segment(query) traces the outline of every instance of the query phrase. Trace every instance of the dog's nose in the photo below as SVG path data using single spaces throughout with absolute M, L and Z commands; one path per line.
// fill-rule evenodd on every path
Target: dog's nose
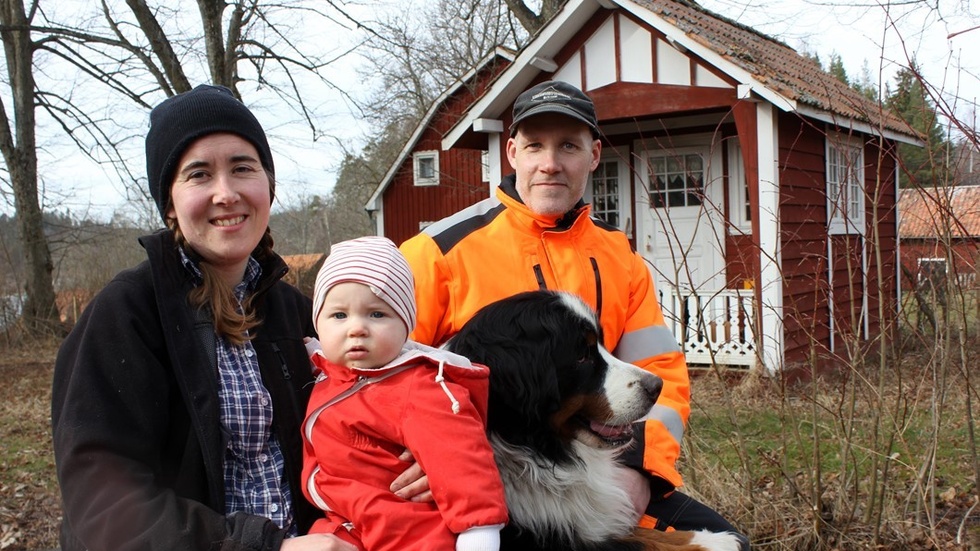
M 663 382 L 661 378 L 655 375 L 648 373 L 643 373 L 647 376 L 641 378 L 640 382 L 644 391 L 648 396 L 651 402 L 655 403 L 659 396 L 662 390 Z

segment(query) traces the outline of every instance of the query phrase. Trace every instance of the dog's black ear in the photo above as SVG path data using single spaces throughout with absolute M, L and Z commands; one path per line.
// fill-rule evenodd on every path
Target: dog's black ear
M 546 454 L 556 461 L 562 461 L 562 447 L 549 423 L 552 415 L 559 409 L 561 397 L 554 363 L 555 351 L 561 331 L 568 328 L 557 320 L 564 309 L 555 306 L 559 298 L 552 293 L 531 292 L 522 294 L 490 304 L 479 311 L 448 344 L 447 348 L 489 368 L 490 372 L 490 396 L 488 408 L 488 429 L 515 445 L 528 445 L 532 443 L 539 449 L 544 445 Z

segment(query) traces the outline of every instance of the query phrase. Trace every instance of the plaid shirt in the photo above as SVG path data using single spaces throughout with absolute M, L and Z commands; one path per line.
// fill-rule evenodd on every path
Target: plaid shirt
M 217 362 L 220 388 L 219 393 L 221 430 L 229 439 L 224 458 L 225 514 L 241 511 L 269 518 L 292 535 L 296 535 L 296 528 L 293 522 L 290 486 L 283 480 L 284 460 L 278 439 L 272 432 L 273 407 L 270 394 L 263 384 L 256 353 L 250 341 L 242 345 L 235 345 L 222 336 L 217 334 Z M 248 292 L 252 290 L 260 278 L 261 269 L 257 261 L 250 257 L 243 280 L 234 290 L 240 305 Z M 200 271 L 181 249 L 184 265 L 199 278 Z

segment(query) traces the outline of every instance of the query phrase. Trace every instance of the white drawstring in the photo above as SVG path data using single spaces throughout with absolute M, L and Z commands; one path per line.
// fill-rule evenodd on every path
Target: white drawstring
M 451 392 L 446 383 L 443 374 L 445 360 L 440 360 L 437 374 L 435 378 L 435 381 L 440 384 L 446 394 L 452 402 L 452 410 L 454 414 L 458 414 L 460 410 L 460 406 L 459 403 Z

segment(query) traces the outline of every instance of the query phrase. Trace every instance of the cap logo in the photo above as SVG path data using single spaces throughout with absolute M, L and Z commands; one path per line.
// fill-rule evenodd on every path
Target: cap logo
M 537 93 L 530 99 L 533 101 L 548 102 L 558 100 L 571 100 L 570 96 L 559 91 L 553 87 L 550 87 Z

